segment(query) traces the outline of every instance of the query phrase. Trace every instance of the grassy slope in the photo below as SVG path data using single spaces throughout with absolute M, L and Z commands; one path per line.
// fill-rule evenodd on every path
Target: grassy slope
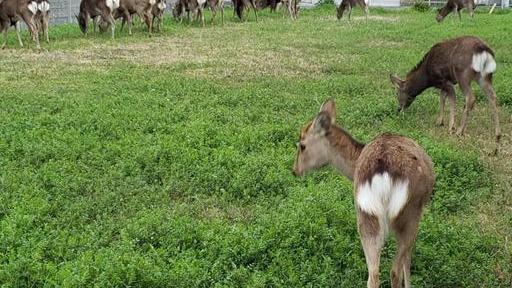
M 438 178 L 434 198 L 422 221 L 413 259 L 413 285 L 421 287 L 511 287 L 512 200 L 510 194 L 511 157 L 510 140 L 512 93 L 512 41 L 507 31 L 511 14 L 477 14 L 475 21 L 454 22 L 451 18 L 437 26 L 433 13 L 373 10 L 370 23 L 366 27 L 359 16 L 352 24 L 335 22 L 332 6 L 303 12 L 297 23 L 265 12 L 258 23 L 232 21 L 230 10 L 224 27 L 179 26 L 167 19 L 164 33 L 150 38 L 139 29 L 132 38 L 124 33 L 111 42 L 106 35 L 83 38 L 75 26 L 56 26 L 51 32 L 52 42 L 44 53 L 21 48 L 0 51 L 0 168 L 0 283 L 9 286 L 49 285 L 105 287 L 111 285 L 200 287 L 223 286 L 365 286 L 366 268 L 356 229 L 351 184 L 328 168 L 298 180 L 290 174 L 299 127 L 314 115 L 322 101 L 330 96 L 338 101 L 338 122 L 364 142 L 384 131 L 394 131 L 415 138 L 433 158 Z M 419 97 L 406 114 L 394 115 L 396 103 L 388 77 L 390 70 L 404 75 L 437 40 L 469 33 L 483 37 L 496 51 L 498 68 L 494 83 L 500 101 L 504 139 L 500 158 L 486 156 L 492 149 L 492 125 L 485 97 L 477 89 L 478 101 L 469 125 L 469 135 L 462 140 L 448 134 L 445 128 L 434 127 L 438 98 L 432 90 Z M 388 273 L 395 245 L 390 241 L 382 252 L 382 283 L 389 287 Z M 10 34 L 9 45 L 15 46 L 14 32 Z M 459 120 L 462 104 L 459 97 Z

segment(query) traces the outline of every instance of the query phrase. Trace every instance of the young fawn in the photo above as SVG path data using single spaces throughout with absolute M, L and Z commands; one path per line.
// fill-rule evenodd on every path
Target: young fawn
M 410 276 L 411 256 L 418 230 L 418 226 L 424 207 L 431 197 L 435 180 L 431 159 L 418 144 L 408 138 L 387 133 L 378 136 L 366 145 L 358 142 L 347 132 L 335 123 L 336 114 L 334 100 L 328 100 L 322 106 L 317 116 L 302 129 L 293 170 L 295 175 L 301 176 L 306 172 L 329 164 L 334 166 L 341 173 L 354 182 L 354 189 L 358 228 L 368 268 L 368 287 L 379 288 L 379 275 L 380 253 L 389 230 L 395 233 L 398 247 L 391 272 L 392 287 L 410 287 Z

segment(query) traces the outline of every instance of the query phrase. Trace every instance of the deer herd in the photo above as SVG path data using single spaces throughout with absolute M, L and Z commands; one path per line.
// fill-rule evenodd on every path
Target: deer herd
M 395 235 L 398 247 L 390 275 L 392 287 L 410 287 L 410 271 L 413 248 L 418 231 L 418 226 L 424 207 L 431 197 L 435 180 L 432 161 L 422 148 L 411 139 L 390 133 L 381 134 L 368 143 L 364 144 L 356 140 L 336 122 L 336 109 L 334 100 L 327 100 L 321 107 L 319 113 L 301 130 L 293 171 L 295 175 L 302 176 L 308 171 L 327 165 L 331 165 L 353 182 L 358 231 L 360 236 L 368 270 L 367 287 L 379 287 L 379 273 L 380 253 L 389 231 Z M 475 80 L 487 97 L 491 107 L 495 130 L 495 140 L 498 147 L 501 136 L 496 96 L 491 82 L 496 68 L 495 54 L 489 46 L 477 37 L 464 36 L 437 43 L 426 53 L 418 64 L 408 72 L 403 80 L 392 74 L 389 78 L 397 93 L 398 112 L 408 108 L 419 94 L 432 86 L 440 91 L 439 114 L 436 123 L 440 126 L 444 125 L 444 106 L 447 98 L 450 106 L 448 125 L 449 132 L 461 135 L 465 133 L 470 111 L 474 108 L 475 98 L 470 85 Z M 89 21 L 92 20 L 94 32 L 110 29 L 114 38 L 116 18 L 122 20 L 121 30 L 126 23 L 131 36 L 134 16 L 138 16 L 150 32 L 155 28 L 159 31 L 167 5 L 166 0 L 82 0 L 76 18 L 82 32 L 87 35 Z M 22 20 L 25 24 L 38 48 L 41 31 L 48 43 L 49 0 L 0 0 L 0 28 L 4 35 L 3 49 L 6 44 L 8 27 L 15 26 L 19 45 L 23 46 L 20 34 Z M 172 13 L 175 19 L 181 22 L 185 14 L 190 22 L 190 12 L 204 26 L 204 8 L 212 10 L 212 23 L 218 10 L 224 23 L 224 0 L 178 0 L 175 4 Z M 298 0 L 233 0 L 233 13 L 243 21 L 245 11 L 252 9 L 257 21 L 257 11 L 268 7 L 275 12 L 280 3 L 294 20 L 298 17 Z M 473 0 L 450 0 L 439 10 L 436 19 L 439 23 L 451 12 L 457 12 L 460 19 L 460 10 L 466 6 L 472 18 L 475 5 Z M 350 20 L 351 9 L 357 5 L 361 6 L 368 21 L 368 0 L 342 0 L 337 9 L 337 18 L 341 19 L 346 9 Z M 459 128 L 455 128 L 455 88 L 457 83 L 466 98 Z

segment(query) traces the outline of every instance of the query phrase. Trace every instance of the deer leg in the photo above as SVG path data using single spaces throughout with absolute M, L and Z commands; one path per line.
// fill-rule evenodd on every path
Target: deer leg
M 436 122 L 436 125 L 441 126 L 445 125 L 444 124 L 444 110 L 446 97 L 446 93 L 443 89 L 439 91 L 440 95 L 440 102 L 439 115 Z
M 131 16 L 129 12 L 125 10 L 125 17 L 123 17 L 123 21 L 122 23 L 121 30 L 122 32 L 122 28 L 125 21 L 127 22 L 129 35 L 132 35 L 132 21 L 133 21 Z
M 446 95 L 449 101 L 450 106 L 449 125 L 449 133 L 451 134 L 455 132 L 455 112 L 456 96 L 455 91 L 452 85 L 450 85 L 445 88 Z
M 5 49 L 7 42 L 7 34 L 8 28 L 10 23 L 0 23 L 0 28 L 1 26 L 2 30 L 4 41 L 2 44 L 1 49 Z M 20 37 L 19 40 L 21 40 Z
M 49 30 L 48 32 L 49 24 L 49 16 L 48 12 L 44 12 L 43 17 L 43 28 L 45 36 L 45 39 L 48 44 L 49 42 Z
M 412 250 L 416 239 L 419 221 L 421 215 L 421 211 L 415 211 L 412 218 L 403 221 L 395 220 L 392 226 L 396 236 L 397 244 L 397 250 L 390 275 L 391 277 L 391 285 L 393 288 L 402 287 L 402 283 L 404 283 L 405 288 L 411 288 L 410 279 L 410 271 Z
M 462 80 L 463 81 L 459 81 L 459 85 L 465 97 L 465 104 L 463 112 L 461 119 L 461 123 L 459 128 L 456 133 L 458 135 L 463 135 L 466 129 L 467 121 L 469 117 L 469 113 L 473 108 L 475 102 L 475 98 L 472 91 L 470 83 L 470 81 Z M 467 77 L 463 77 L 461 78 L 470 79 Z
M 98 30 L 98 24 L 99 18 L 100 17 L 96 16 L 92 18 L 93 26 L 93 30 L 94 34 L 96 34 Z M 87 21 L 88 23 L 88 20 Z
M 457 13 L 459 18 L 459 21 L 462 21 L 461 16 L 461 14 L 460 9 L 457 9 Z
M 256 22 L 258 22 L 258 18 L 257 11 L 256 7 L 255 2 L 254 0 L 249 1 L 251 2 L 251 5 L 253 9 L 255 16 Z
M 494 122 L 495 128 L 495 132 L 496 142 L 499 143 L 501 136 L 501 132 L 499 120 L 499 112 L 497 107 L 496 98 L 496 94 L 492 86 L 492 77 L 490 73 L 486 78 L 482 78 L 478 81 L 479 85 L 487 96 L 492 110 L 492 114 Z
M 221 12 L 221 23 L 223 27 L 224 24 L 224 6 L 222 2 L 221 4 L 220 10 Z
M 368 23 L 368 19 L 369 9 L 368 5 L 365 4 L 364 8 L 365 18 L 366 24 Z
M 21 22 L 19 21 L 17 21 L 15 25 L 16 31 L 17 36 L 20 47 L 23 47 L 23 45 L 21 37 Z M 5 31 L 7 34 L 7 29 Z
M 382 247 L 384 243 L 384 227 L 381 227 L 377 217 L 366 213 L 358 209 L 357 213 L 359 234 L 360 234 L 366 262 L 368 270 L 368 275 L 367 288 L 379 288 L 379 275 L 380 255 Z
M 201 19 L 201 26 L 203 27 L 205 26 L 205 22 L 204 18 L 203 9 L 201 8 L 199 8 L 199 11 Z
M 37 26 L 35 25 L 34 20 L 34 15 L 29 15 L 31 16 L 24 15 L 23 18 L 28 27 L 32 37 L 32 39 L 36 44 L 37 49 L 40 49 L 39 39 Z
M 348 19 L 350 22 L 351 16 L 351 14 L 352 8 L 350 4 L 348 6 L 349 11 L 348 9 Z

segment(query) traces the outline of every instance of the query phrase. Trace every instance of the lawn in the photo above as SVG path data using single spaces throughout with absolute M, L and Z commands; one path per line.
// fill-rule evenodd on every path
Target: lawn
M 491 16 L 480 6 L 473 22 L 465 12 L 461 24 L 452 16 L 437 25 L 434 12 L 371 9 L 368 26 L 359 8 L 355 8 L 352 21 L 336 22 L 333 4 L 302 12 L 297 22 L 265 10 L 255 23 L 252 13 L 244 24 L 232 18 L 232 11 L 227 9 L 225 26 L 176 24 L 168 15 L 162 32 L 150 37 L 139 23 L 131 37 L 124 31 L 111 40 L 109 34 L 82 36 L 76 24 L 50 27 L 51 44 L 42 43 L 43 51 L 34 50 L 25 31 L 24 39 L 32 48 L 18 48 L 13 30 L 9 34 L 9 49 L 0 51 L 0 287 L 112 287 L 362 287 L 366 285 L 366 265 L 357 233 L 351 183 L 329 167 L 296 179 L 291 172 L 300 127 L 314 116 L 325 98 L 335 98 L 338 108 L 337 122 L 365 143 L 382 132 L 390 131 L 411 137 L 423 146 L 434 161 L 437 180 L 433 198 L 422 219 L 412 262 L 412 284 L 416 287 L 512 287 L 512 159 L 511 138 L 512 116 L 512 59 L 511 14 L 496 10 Z M 436 127 L 438 92 L 428 89 L 405 113 L 395 114 L 397 104 L 389 77 L 391 72 L 404 76 L 433 44 L 443 39 L 468 34 L 480 36 L 495 50 L 498 68 L 493 81 L 499 100 L 503 140 L 498 157 L 490 155 L 494 148 L 494 131 L 487 100 L 475 84 L 477 103 L 469 121 L 467 137 L 449 136 L 447 127 Z M 390 287 L 389 272 L 395 247 L 392 237 L 382 253 L 381 286 Z M 458 89 L 457 121 L 464 103 Z

